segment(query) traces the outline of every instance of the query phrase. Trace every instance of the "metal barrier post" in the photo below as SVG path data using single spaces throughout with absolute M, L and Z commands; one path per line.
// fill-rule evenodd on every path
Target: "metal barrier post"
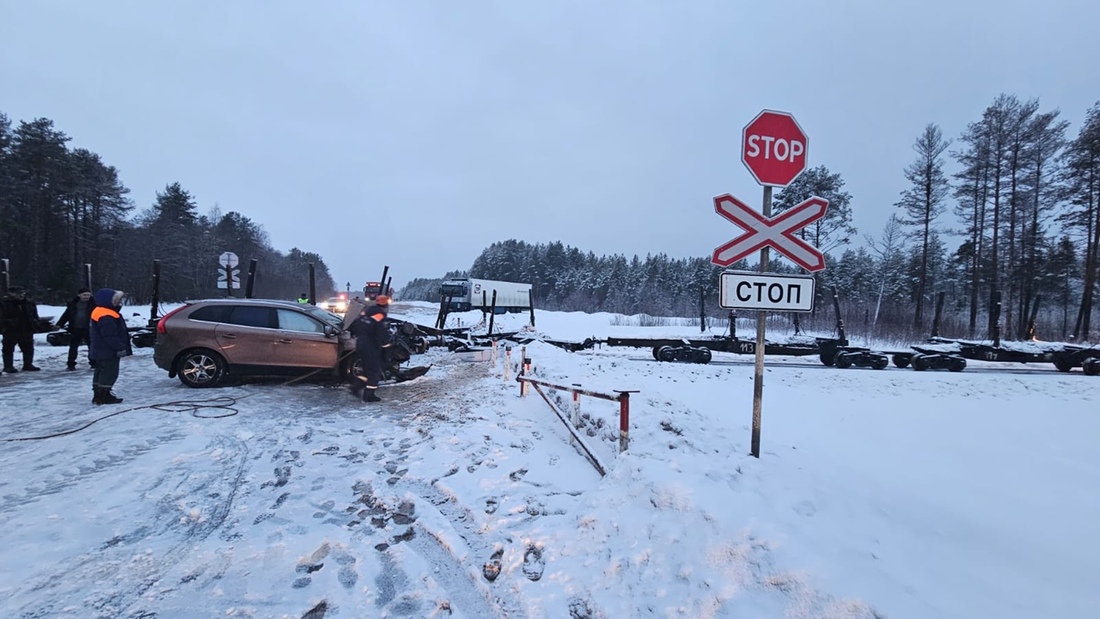
M 510 381 L 511 361 L 511 346 L 506 344 L 505 351 L 504 378 L 505 382 Z
M 620 423 L 619 452 L 621 453 L 627 450 L 629 441 L 629 394 L 639 392 L 635 390 L 629 390 L 627 391 L 616 391 L 620 394 L 618 398 L 620 405 Z
M 574 427 L 578 427 L 580 422 L 580 392 L 577 390 L 573 390 L 572 397 L 573 401 L 572 422 Z M 578 383 L 574 383 L 573 386 L 578 388 L 582 385 Z
M 520 376 L 527 376 L 529 360 L 526 355 L 526 346 L 521 346 Z M 520 380 L 520 393 L 521 397 L 525 397 L 527 395 L 528 387 L 526 382 Z

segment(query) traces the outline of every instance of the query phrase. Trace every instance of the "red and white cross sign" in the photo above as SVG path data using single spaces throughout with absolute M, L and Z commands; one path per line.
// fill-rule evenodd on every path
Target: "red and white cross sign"
M 745 230 L 747 232 L 714 250 L 712 262 L 724 268 L 768 245 L 808 271 L 814 272 L 825 269 L 824 255 L 794 234 L 803 227 L 823 217 L 827 211 L 828 200 L 815 196 L 774 217 L 765 217 L 730 194 L 726 194 L 713 199 L 717 213 Z

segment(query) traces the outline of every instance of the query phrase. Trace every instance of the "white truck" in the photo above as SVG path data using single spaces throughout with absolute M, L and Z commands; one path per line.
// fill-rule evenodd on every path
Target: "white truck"
M 439 288 L 444 303 L 448 302 L 447 311 L 460 311 L 480 310 L 485 312 L 494 311 L 493 303 L 495 290 L 495 313 L 517 313 L 531 310 L 531 284 L 467 278 L 444 280 Z

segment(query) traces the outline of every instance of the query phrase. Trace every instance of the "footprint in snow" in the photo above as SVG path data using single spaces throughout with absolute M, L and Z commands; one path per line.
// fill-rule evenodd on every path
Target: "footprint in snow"
M 544 561 L 542 550 L 534 545 L 530 545 L 526 549 L 522 568 L 525 575 L 530 581 L 537 581 L 541 579 L 543 575 L 545 567 L 545 559 Z
M 503 556 L 503 549 L 497 549 L 492 555 L 489 561 L 483 566 L 483 575 L 488 581 L 493 582 L 500 574 L 502 565 L 501 560 Z

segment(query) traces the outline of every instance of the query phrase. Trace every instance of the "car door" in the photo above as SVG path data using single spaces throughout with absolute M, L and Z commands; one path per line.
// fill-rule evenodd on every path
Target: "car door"
M 232 365 L 259 366 L 272 366 L 276 355 L 276 342 L 279 336 L 274 308 L 255 305 L 234 305 L 228 314 L 227 322 L 219 324 L 215 332 L 215 338 L 228 363 Z
M 291 309 L 280 308 L 276 310 L 278 321 L 278 337 L 276 341 L 275 359 L 277 364 L 284 367 L 319 368 L 333 368 L 337 364 L 339 341 L 337 337 L 325 335 L 325 325 L 320 321 L 302 312 Z

